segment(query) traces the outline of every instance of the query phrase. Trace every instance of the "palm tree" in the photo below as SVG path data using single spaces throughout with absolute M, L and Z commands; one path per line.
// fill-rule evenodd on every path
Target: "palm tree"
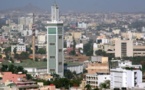
M 86 90 L 91 90 L 91 85 L 88 84 L 85 86 Z

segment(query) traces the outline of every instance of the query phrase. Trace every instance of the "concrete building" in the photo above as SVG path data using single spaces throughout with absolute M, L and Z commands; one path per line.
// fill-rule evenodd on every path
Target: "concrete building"
M 119 67 L 111 69 L 110 72 L 111 79 L 110 86 L 112 89 L 115 88 L 123 88 L 121 87 L 131 88 L 135 87 L 141 83 L 142 83 L 142 71 L 140 69 L 143 67 L 140 65 L 132 65 L 131 61 L 120 61 L 118 65 L 119 65 Z
M 48 23 L 46 29 L 47 27 L 47 61 L 48 59 L 47 64 L 47 73 L 55 73 L 61 75 L 59 76 L 63 76 L 64 68 L 64 62 L 63 47 L 63 41 L 64 43 L 63 37 L 64 33 L 63 28 L 63 22 L 59 20 L 59 9 L 57 5 L 56 4 L 52 6 L 51 9 L 51 16 L 52 14 L 51 19 L 53 21 L 49 22 Z
M 91 56 L 91 61 L 94 62 L 95 62 L 108 63 L 108 57 L 100 56 Z
M 145 47 L 144 42 L 140 42 L 131 40 L 121 40 L 119 39 L 115 41 L 115 57 L 127 57 L 140 56 L 144 56 L 145 54 Z
M 115 57 L 132 57 L 133 55 L 133 40 L 123 40 L 119 39 L 115 41 Z
M 22 44 L 17 44 L 19 45 L 12 45 L 11 48 L 11 54 L 14 54 L 14 50 L 16 47 L 17 53 L 21 54 L 19 53 L 23 52 L 26 52 L 26 45 Z
M 18 44 L 24 44 L 24 39 L 22 38 L 18 38 Z
M 19 17 L 18 19 L 18 23 L 24 25 L 28 26 L 33 24 L 33 18 L 31 17 Z M 29 29 L 30 29 L 30 28 L 29 27 Z
M 92 88 L 98 87 L 102 82 L 103 84 L 106 80 L 110 80 L 110 74 L 108 73 L 97 73 L 95 74 L 87 74 L 86 77 L 86 83 L 92 86 Z
M 79 40 L 81 38 L 82 34 L 82 32 L 77 31 L 73 31 L 72 33 L 71 31 L 71 35 L 75 40 Z
M 31 36 L 32 34 L 32 30 L 23 30 L 21 33 L 22 36 Z M 35 29 L 35 33 L 37 36 L 39 31 L 37 29 L 36 31 Z
M 28 70 L 26 71 L 34 77 L 38 76 L 42 74 L 45 74 L 47 72 L 47 68 L 44 67 L 44 68 L 31 67 L 24 67 L 25 70 Z
M 88 67 L 86 69 L 88 73 L 86 75 L 86 83 L 91 85 L 92 87 L 93 88 L 98 87 L 100 84 L 101 83 L 105 82 L 106 80 L 110 80 L 109 69 L 108 60 L 106 61 L 107 60 L 102 61 L 100 60 L 96 60 L 101 62 L 95 62 L 88 64 Z
M 89 26 L 86 25 L 88 24 L 84 22 L 78 22 L 77 25 L 78 23 L 78 28 L 85 29 Z
M 38 46 L 39 48 L 46 47 L 46 34 L 44 33 L 39 33 L 37 37 L 38 42 Z
M 26 74 L 14 74 L 11 72 L 3 72 L 1 73 L 2 77 L 2 82 L 4 83 L 8 81 L 10 82 L 14 82 L 14 83 L 18 82 L 22 80 L 26 77 Z
M 70 70 L 72 72 L 76 72 L 76 74 L 84 73 L 83 72 L 83 68 L 84 70 L 83 64 L 79 63 L 67 63 L 65 67 L 65 69 Z
M 133 48 L 133 56 L 145 56 L 145 45 L 134 45 Z

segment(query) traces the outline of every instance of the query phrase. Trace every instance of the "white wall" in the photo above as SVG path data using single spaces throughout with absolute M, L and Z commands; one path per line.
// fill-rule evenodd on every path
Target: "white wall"
M 112 88 L 118 87 L 119 88 L 124 87 L 128 87 L 131 88 L 136 86 L 134 84 L 135 82 L 136 81 L 137 85 L 142 82 L 142 72 L 139 70 L 128 70 L 119 68 L 117 69 L 111 69 L 110 73 L 111 77 L 111 81 L 110 86 Z M 136 75 L 135 74 L 134 72 L 136 72 Z M 136 77 L 136 79 L 134 78 Z
M 110 75 L 98 75 L 98 87 L 102 82 L 103 84 L 106 80 L 110 80 Z
M 69 66 L 66 68 L 72 72 L 74 72 L 75 70 L 76 74 L 82 73 L 83 71 L 83 65 L 78 65 L 74 66 Z

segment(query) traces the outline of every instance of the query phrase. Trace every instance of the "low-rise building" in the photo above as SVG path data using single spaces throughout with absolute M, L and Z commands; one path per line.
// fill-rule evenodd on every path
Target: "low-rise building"
M 46 74 L 47 70 L 47 68 L 46 67 L 42 68 L 32 67 L 24 67 L 25 71 L 26 69 L 28 73 L 35 77 L 41 75 L 42 74 Z
M 107 80 L 110 80 L 109 67 L 108 63 L 108 59 L 104 59 L 104 60 L 100 58 L 100 60 L 97 60 L 97 58 L 93 58 L 91 59 L 95 59 L 96 62 L 89 63 L 86 69 L 87 70 L 86 79 L 86 84 L 88 84 L 92 86 L 92 88 L 98 87 L 99 85 Z
M 70 70 L 72 72 L 76 72 L 76 74 L 84 73 L 83 72 L 83 68 L 84 70 L 83 64 L 79 63 L 68 63 L 65 65 L 65 69 Z
M 11 45 L 11 54 L 14 54 L 14 49 L 16 48 L 17 53 L 20 54 L 22 52 L 26 52 L 26 45 L 22 44 L 17 44 L 19 45 Z
M 97 73 L 95 74 L 87 74 L 86 76 L 86 80 L 87 82 L 86 83 L 92 86 L 92 88 L 98 87 L 101 83 L 103 83 L 108 80 L 110 80 L 110 74 L 108 73 Z

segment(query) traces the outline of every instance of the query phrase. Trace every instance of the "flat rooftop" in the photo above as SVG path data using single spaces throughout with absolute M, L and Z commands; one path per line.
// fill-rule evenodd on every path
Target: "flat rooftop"
M 20 63 L 11 63 L 7 61 L 2 62 L 0 65 L 1 67 L 2 64 L 7 65 L 13 64 L 15 66 L 30 67 L 29 68 L 33 67 L 40 68 L 46 68 L 47 66 L 47 61 L 38 61 L 28 60 L 24 60 Z

